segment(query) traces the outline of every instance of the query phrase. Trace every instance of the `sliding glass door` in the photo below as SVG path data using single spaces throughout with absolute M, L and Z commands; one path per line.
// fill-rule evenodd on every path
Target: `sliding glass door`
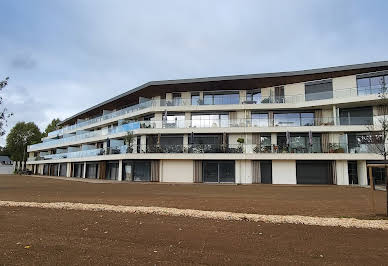
M 235 181 L 235 162 L 233 161 L 203 161 L 203 178 L 204 182 L 215 183 L 234 183 Z

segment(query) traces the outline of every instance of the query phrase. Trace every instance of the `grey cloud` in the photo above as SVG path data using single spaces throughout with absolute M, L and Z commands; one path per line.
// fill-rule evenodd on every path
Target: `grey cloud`
M 20 69 L 30 70 L 36 67 L 37 63 L 38 62 L 29 55 L 18 55 L 18 56 L 12 59 L 11 61 L 11 65 L 13 68 Z

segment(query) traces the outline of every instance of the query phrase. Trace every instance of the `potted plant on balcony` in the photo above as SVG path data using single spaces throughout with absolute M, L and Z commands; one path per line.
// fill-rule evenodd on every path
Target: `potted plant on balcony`
M 129 131 L 125 137 L 124 138 L 124 142 L 127 146 L 127 153 L 132 153 L 133 151 L 133 141 L 135 138 L 135 137 L 132 131 Z

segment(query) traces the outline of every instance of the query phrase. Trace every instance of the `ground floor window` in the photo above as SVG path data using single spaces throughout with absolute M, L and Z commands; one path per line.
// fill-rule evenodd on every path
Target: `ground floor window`
M 296 161 L 296 174 L 297 184 L 333 184 L 333 173 L 336 169 L 333 169 L 333 161 L 305 161 Z
M 58 164 L 50 164 L 50 168 L 49 166 L 50 171 L 49 175 L 52 176 L 58 176 Z
M 131 161 L 123 161 L 123 180 L 128 181 L 137 181 L 146 182 L 151 181 L 151 161 L 147 160 L 133 160 Z
M 49 164 L 44 164 L 43 167 L 43 175 L 49 175 Z
M 59 165 L 60 168 L 59 172 L 59 176 L 66 177 L 67 175 L 67 163 L 62 163 Z
M 98 169 L 98 164 L 96 163 L 87 163 L 86 168 L 86 173 L 85 177 L 88 178 L 97 179 Z
M 111 162 L 107 162 L 106 171 L 106 179 L 111 180 L 116 180 L 118 179 L 119 165 L 118 161 L 109 161 Z
M 73 175 L 71 176 L 76 177 L 82 178 L 83 177 L 84 163 L 73 163 Z
M 235 182 L 235 162 L 233 161 L 203 161 L 203 181 L 205 182 L 222 183 Z

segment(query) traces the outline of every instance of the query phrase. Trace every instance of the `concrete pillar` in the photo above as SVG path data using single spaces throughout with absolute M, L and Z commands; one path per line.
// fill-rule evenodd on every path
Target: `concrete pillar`
M 86 178 L 86 162 L 84 162 L 83 171 L 83 178 Z
M 71 177 L 71 164 L 69 161 L 67 164 L 66 177 Z
M 274 151 L 274 147 L 272 146 L 277 145 L 277 133 L 271 133 L 271 149 L 273 153 Z
M 333 113 L 334 125 L 337 125 L 338 123 L 337 118 L 337 114 L 336 105 L 334 105 L 332 106 L 333 110 Z
M 60 172 L 61 164 L 58 164 L 57 171 L 56 175 L 59 176 L 60 176 Z
M 122 160 L 119 160 L 118 171 L 118 181 L 122 181 L 122 169 L 123 167 Z
M 183 137 L 183 147 L 185 152 L 189 151 L 188 150 L 189 140 L 189 136 L 188 134 L 184 134 Z
M 337 160 L 336 163 L 337 184 L 338 185 L 349 185 L 348 166 L 348 162 L 345 160 Z
M 358 184 L 362 186 L 366 186 L 368 184 L 367 175 L 367 170 L 366 161 L 364 160 L 362 161 L 357 161 L 357 168 L 358 180 Z
M 141 150 L 140 148 L 141 153 L 145 153 L 147 148 L 146 145 L 146 135 L 141 135 L 140 143 L 141 147 Z
M 185 128 L 187 128 L 191 127 L 191 112 L 185 112 Z
M 240 90 L 239 93 L 239 99 L 240 97 L 239 101 L 241 105 L 245 100 L 246 102 L 246 90 Z
M 166 99 L 167 101 L 171 101 L 172 99 L 172 93 L 166 93 Z

